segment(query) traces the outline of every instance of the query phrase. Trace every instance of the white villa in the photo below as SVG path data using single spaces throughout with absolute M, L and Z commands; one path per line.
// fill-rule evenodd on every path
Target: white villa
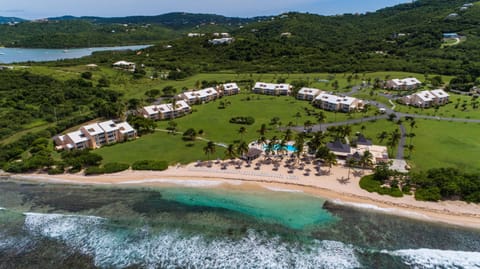
M 235 41 L 234 38 L 228 37 L 225 37 L 221 38 L 213 39 L 209 40 L 209 43 L 213 45 L 230 44 L 234 42 Z
M 240 89 L 236 83 L 227 83 L 222 85 L 221 85 L 218 87 L 217 88 L 219 93 L 223 96 L 227 96 L 239 94 L 240 90 Z
M 112 66 L 117 69 L 120 69 L 130 71 L 132 72 L 135 71 L 136 67 L 136 64 L 132 62 L 123 61 L 120 61 L 113 63 Z
M 120 122 L 116 123 L 111 120 L 103 122 L 94 123 L 81 127 L 79 130 L 62 135 L 58 135 L 53 138 L 56 145 L 57 150 L 85 149 L 88 148 L 95 149 L 107 144 L 116 143 L 131 138 L 136 137 L 136 130 L 131 127 L 127 122 Z
M 257 82 L 252 90 L 253 90 L 253 92 L 258 94 L 273 95 L 278 95 L 276 96 L 283 95 L 289 95 L 291 94 L 291 90 L 292 88 L 290 84 L 275 84 L 271 83 Z
M 219 97 L 219 93 L 215 88 L 211 87 L 212 88 L 201 89 L 203 90 L 191 91 L 187 91 L 180 94 L 177 97 L 178 100 L 185 100 L 189 105 L 196 104 L 206 103 L 214 100 L 218 98 Z
M 402 97 L 400 101 L 405 104 L 421 108 L 428 108 L 434 106 L 439 106 L 447 104 L 449 101 L 449 94 L 444 91 L 445 90 L 439 89 L 429 91 L 423 91 L 410 95 Z
M 330 111 L 351 112 L 363 108 L 363 101 L 356 98 L 352 97 L 345 96 L 345 97 L 324 93 L 320 93 L 313 101 L 314 105 L 322 109 Z
M 297 99 L 302 100 L 313 101 L 319 94 L 324 93 L 324 92 L 318 89 L 312 88 L 307 88 L 305 87 L 300 89 L 297 95 Z
M 154 105 L 148 106 L 142 108 L 141 113 L 145 118 L 156 120 L 170 119 L 180 117 L 185 115 L 191 113 L 192 109 L 185 100 L 180 100 L 175 102 L 175 105 L 172 103 L 158 105 Z
M 422 82 L 420 81 L 416 78 L 412 77 L 413 78 L 398 79 L 394 79 L 387 81 L 386 86 L 386 88 L 396 90 L 412 90 L 417 88 L 421 86 Z

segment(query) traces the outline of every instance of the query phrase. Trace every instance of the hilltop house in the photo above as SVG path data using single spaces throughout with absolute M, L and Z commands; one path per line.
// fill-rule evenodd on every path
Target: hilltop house
M 271 83 L 257 82 L 252 90 L 253 90 L 253 92 L 258 94 L 273 95 L 279 96 L 280 95 L 290 95 L 291 93 L 291 88 L 292 88 L 290 84 L 275 84 Z
M 62 135 L 58 135 L 53 138 L 56 145 L 57 150 L 85 149 L 88 148 L 95 149 L 107 144 L 116 143 L 131 138 L 136 137 L 136 130 L 131 127 L 127 122 L 120 122 L 116 123 L 111 120 L 103 122 L 82 126 L 79 130 Z
M 240 90 L 240 89 L 236 83 L 227 83 L 222 85 L 221 84 L 218 88 L 217 86 L 217 91 L 223 96 L 227 96 L 239 94 Z
M 235 41 L 234 38 L 226 37 L 221 38 L 213 39 L 209 40 L 209 43 L 213 45 L 230 44 L 234 42 Z
M 312 101 L 320 94 L 324 92 L 320 90 L 313 88 L 308 88 L 304 87 L 300 89 L 297 95 L 297 99 L 302 100 Z
M 166 104 L 156 105 L 147 106 L 142 108 L 141 113 L 144 117 L 155 120 L 159 120 L 177 118 L 185 115 L 191 113 L 192 109 L 187 103 L 187 102 L 183 100 L 175 101 L 175 104 L 171 103 Z
M 112 65 L 114 68 L 124 70 L 134 72 L 136 68 L 136 64 L 132 62 L 123 61 L 119 61 L 112 64 Z
M 428 108 L 434 106 L 439 106 L 447 104 L 449 101 L 449 95 L 445 91 L 441 89 L 429 91 L 423 91 L 410 95 L 402 97 L 399 101 L 404 104 L 413 106 L 421 108 Z
M 413 77 L 412 78 L 398 79 L 394 79 L 387 81 L 386 86 L 386 88 L 396 90 L 412 90 L 417 88 L 421 86 L 422 82 L 417 79 Z
M 343 97 L 335 95 L 325 93 L 321 93 L 315 98 L 313 102 L 315 106 L 322 109 L 330 111 L 351 112 L 363 108 L 363 101 L 352 97 L 346 97 L 348 96 Z
M 212 87 L 204 89 L 195 91 L 187 91 L 180 94 L 177 97 L 178 100 L 185 100 L 189 105 L 206 103 L 214 100 L 218 98 L 219 96 L 219 92 L 214 88 Z

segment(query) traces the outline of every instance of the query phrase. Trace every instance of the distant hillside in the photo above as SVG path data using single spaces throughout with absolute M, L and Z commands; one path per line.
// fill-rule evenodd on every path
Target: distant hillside
M 17 22 L 21 22 L 25 21 L 24 19 L 13 17 L 4 17 L 0 16 L 0 24 L 13 23 Z
M 24 22 L 14 26 L 0 25 L 0 45 L 15 47 L 69 48 L 76 47 L 84 47 L 155 43 L 159 41 L 180 38 L 190 31 L 206 33 L 213 32 L 229 32 L 249 23 L 264 20 L 268 17 L 244 18 L 232 18 L 218 15 L 206 14 L 174 13 L 155 16 L 137 16 L 113 18 L 87 17 L 80 17 L 68 16 L 49 18 L 44 21 L 38 21 Z

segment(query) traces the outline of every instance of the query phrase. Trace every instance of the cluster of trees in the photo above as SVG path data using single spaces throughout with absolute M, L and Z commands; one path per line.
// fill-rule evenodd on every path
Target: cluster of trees
M 95 117 L 117 117 L 123 113 L 124 106 L 120 99 L 121 94 L 115 91 L 95 85 L 91 81 L 80 78 L 63 81 L 56 80 L 50 76 L 34 74 L 27 71 L 18 71 L 2 70 L 0 74 L 0 139 L 4 138 L 24 129 L 44 123 L 50 123 L 65 129 Z
M 381 164 L 376 167 L 373 175 L 362 178 L 360 185 L 364 189 L 382 194 L 387 194 L 399 197 L 403 193 L 409 193 L 415 189 L 415 199 L 425 201 L 454 200 L 461 200 L 469 202 L 480 203 L 480 174 L 467 173 L 454 168 L 439 168 L 433 169 L 423 172 L 403 174 L 390 170 L 387 164 Z M 389 184 L 390 187 L 381 187 Z
M 444 200 L 461 200 L 478 203 L 480 202 L 480 175 L 467 173 L 454 168 L 440 168 L 438 169 L 431 169 L 425 172 L 412 174 L 411 179 L 411 184 L 416 187 L 415 198 L 419 200 L 433 201 Z

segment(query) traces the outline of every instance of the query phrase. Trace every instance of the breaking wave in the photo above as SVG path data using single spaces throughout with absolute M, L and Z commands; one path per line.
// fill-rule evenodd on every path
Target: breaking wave
M 459 268 L 466 269 L 480 269 L 480 252 L 452 251 L 448 250 L 426 249 L 405 249 L 407 250 L 387 251 L 383 251 L 390 255 L 400 257 L 405 264 L 414 268 L 429 269 L 443 268 L 446 269 L 455 269 Z
M 356 268 L 360 266 L 353 247 L 336 241 L 314 241 L 310 244 L 304 245 L 283 242 L 277 237 L 272 238 L 250 230 L 246 236 L 239 240 L 227 239 L 208 239 L 203 236 L 184 235 L 177 231 L 156 233 L 151 232 L 148 228 L 134 229 L 129 229 L 111 225 L 107 219 L 90 216 L 78 216 L 54 214 L 40 214 L 28 213 L 25 220 L 24 229 L 34 235 L 57 240 L 82 253 L 92 256 L 96 266 L 122 268 L 137 265 L 147 268 L 175 268 L 179 267 L 196 268 Z

